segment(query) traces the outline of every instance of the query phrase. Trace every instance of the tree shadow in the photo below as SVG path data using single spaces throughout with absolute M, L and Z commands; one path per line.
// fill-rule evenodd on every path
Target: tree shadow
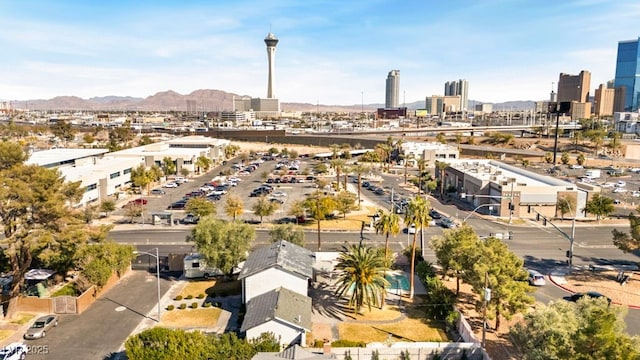
M 312 310 L 320 315 L 331 319 L 344 320 L 348 316 L 348 313 L 352 310 L 347 307 L 347 301 L 335 294 L 335 288 L 329 284 L 330 279 L 322 279 L 314 284 L 309 290 L 309 296 L 313 299 L 312 304 Z

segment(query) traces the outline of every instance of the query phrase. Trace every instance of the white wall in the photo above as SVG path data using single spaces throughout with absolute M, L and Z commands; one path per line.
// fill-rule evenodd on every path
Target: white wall
M 307 280 L 278 269 L 271 268 L 248 277 L 244 279 L 244 301 L 247 302 L 252 298 L 272 290 L 282 287 L 300 294 L 306 296 L 308 295 L 308 282 Z
M 303 330 L 295 329 L 288 325 L 277 320 L 273 320 L 263 324 L 247 330 L 246 334 L 246 338 L 250 339 L 259 337 L 262 333 L 269 332 L 273 332 L 276 338 L 280 337 L 280 343 L 285 345 L 285 346 L 290 344 L 297 339 L 300 335 L 302 336 L 301 343 L 305 347 L 305 336 L 304 338 L 305 331 Z

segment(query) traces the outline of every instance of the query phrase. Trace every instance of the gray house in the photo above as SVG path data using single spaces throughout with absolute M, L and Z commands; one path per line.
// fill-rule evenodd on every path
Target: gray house
M 308 294 L 308 285 L 313 276 L 313 266 L 315 262 L 315 256 L 313 252 L 284 240 L 281 240 L 266 247 L 256 249 L 250 254 L 238 278 L 242 283 L 242 295 L 243 303 L 248 303 L 252 298 L 284 286 L 289 290 L 305 296 Z
M 245 334 L 246 338 L 250 339 L 259 337 L 262 333 L 271 332 L 280 338 L 280 343 L 285 346 L 293 344 L 305 344 L 306 339 L 305 336 L 306 332 L 311 331 L 311 323 L 312 307 L 311 298 L 281 287 L 251 298 L 247 304 L 245 317 L 241 327 L 241 333 Z

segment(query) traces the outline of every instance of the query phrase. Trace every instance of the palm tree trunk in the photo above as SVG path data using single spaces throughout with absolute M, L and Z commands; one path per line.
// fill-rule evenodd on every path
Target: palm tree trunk
M 410 276 L 410 299 L 413 299 L 415 286 L 414 282 L 415 260 L 416 243 L 417 239 L 417 232 L 413 234 L 412 254 L 411 257 L 411 268 L 409 276 Z
M 385 242 L 385 261 L 386 261 L 388 257 L 389 243 L 389 232 L 386 233 Z

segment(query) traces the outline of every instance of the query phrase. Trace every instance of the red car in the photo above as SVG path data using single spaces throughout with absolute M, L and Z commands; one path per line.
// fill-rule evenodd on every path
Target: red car
M 146 205 L 148 202 L 147 200 L 142 198 L 138 198 L 138 199 L 133 200 L 128 203 L 123 207 L 125 207 L 133 205 L 138 205 L 138 206 L 142 205 Z

